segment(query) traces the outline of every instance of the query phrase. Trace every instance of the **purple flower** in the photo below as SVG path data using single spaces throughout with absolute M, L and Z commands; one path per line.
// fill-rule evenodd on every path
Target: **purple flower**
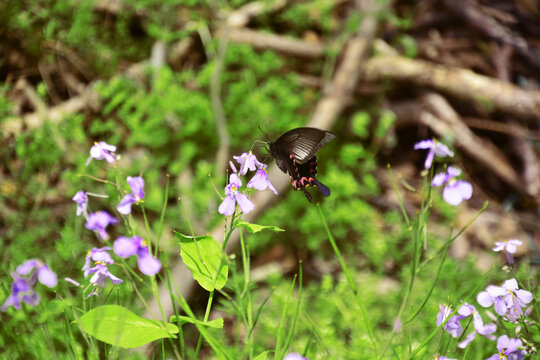
M 448 156 L 453 157 L 454 153 L 445 145 L 441 143 L 436 140 L 430 140 L 423 140 L 415 144 L 414 147 L 415 150 L 420 149 L 429 149 L 429 151 L 424 164 L 425 169 L 429 169 L 431 167 L 434 156 L 435 155 L 442 157 Z
M 116 159 L 116 154 L 114 153 L 116 150 L 116 146 L 108 144 L 102 141 L 100 142 L 96 142 L 94 146 L 91 147 L 90 152 L 90 156 L 85 164 L 87 166 L 93 158 L 94 159 L 98 160 L 105 159 L 109 163 L 114 163 Z
M 105 211 L 97 211 L 89 215 L 85 225 L 86 228 L 93 231 L 96 231 L 101 239 L 107 240 L 109 237 L 105 229 L 108 225 L 113 224 L 117 224 L 118 220 L 109 214 Z
M 500 242 L 495 242 L 495 246 L 496 245 L 493 249 L 493 251 L 497 252 L 502 250 L 505 249 L 506 251 L 507 259 L 509 264 L 513 264 L 514 262 L 513 254 L 517 251 L 517 247 L 522 245 L 523 244 L 521 240 L 515 239 L 509 239 L 511 240 L 507 240 Z
M 502 316 L 506 313 L 508 307 L 505 300 L 506 290 L 501 287 L 491 285 L 486 288 L 486 291 L 480 292 L 477 296 L 477 301 L 481 306 L 486 307 L 494 306 L 496 313 Z
M 435 175 L 432 181 L 432 186 L 440 186 L 447 183 L 444 189 L 442 194 L 445 201 L 449 204 L 455 206 L 459 205 L 463 200 L 467 200 L 471 198 L 472 194 L 472 185 L 468 182 L 460 180 L 455 180 L 455 177 L 461 173 L 459 169 L 449 166 L 446 173 L 442 173 Z
M 115 263 L 108 252 L 111 250 L 110 247 L 103 247 L 101 248 L 92 248 L 88 253 L 85 259 L 85 263 L 82 269 L 84 272 L 84 277 L 87 278 L 90 274 L 94 274 L 90 280 L 90 283 L 102 288 L 106 286 L 106 280 L 108 277 L 113 284 L 121 284 L 123 281 L 109 272 L 107 265 Z M 88 296 L 97 295 L 97 293 L 93 292 Z M 91 262 L 94 262 L 94 266 L 91 268 Z
M 254 188 L 259 191 L 263 191 L 268 188 L 272 191 L 277 195 L 278 194 L 276 190 L 270 182 L 268 178 L 268 174 L 266 170 L 267 165 L 262 164 L 265 166 L 260 167 L 255 174 L 252 179 L 248 182 L 247 187 L 250 188 Z
M 454 338 L 458 337 L 462 334 L 463 330 L 462 326 L 458 321 L 466 317 L 462 315 L 453 315 L 446 323 L 443 328 Z M 440 310 L 437 316 L 436 326 L 440 326 L 453 312 L 449 306 L 439 305 Z
M 65 281 L 70 283 L 78 287 L 81 287 L 81 284 L 75 280 L 71 278 L 67 277 L 64 278 Z
M 246 214 L 250 212 L 254 209 L 254 204 L 248 199 L 246 195 L 238 191 L 238 188 L 243 184 L 237 175 L 233 173 L 230 176 L 230 180 L 228 185 L 226 186 L 225 191 L 226 196 L 218 208 L 218 212 L 226 216 L 233 215 L 237 202 L 242 212 Z
M 144 179 L 141 177 L 134 177 L 128 176 L 127 181 L 132 191 L 132 193 L 125 195 L 117 207 L 118 212 L 122 214 L 126 215 L 130 214 L 131 210 L 131 206 L 133 203 L 137 203 L 141 201 L 144 197 L 145 193 L 144 192 Z
M 106 282 L 107 278 L 110 279 L 111 283 L 116 284 L 122 284 L 123 280 L 110 273 L 107 267 L 107 264 L 100 262 L 96 262 L 94 267 L 88 269 L 87 274 L 95 274 L 90 278 L 90 283 L 98 287 L 104 288 L 106 286 Z M 85 274 L 85 279 L 87 276 Z M 94 294 L 88 295 L 90 296 Z
M 55 273 L 51 270 L 49 268 L 46 264 L 39 260 L 35 259 L 31 259 L 24 262 L 24 263 L 17 267 L 16 273 L 20 275 L 26 275 L 30 273 L 33 269 L 37 269 L 31 276 L 34 280 L 36 276 L 40 283 L 50 288 L 57 286 L 57 277 Z M 35 280 L 32 282 L 35 283 Z
M 509 239 L 511 240 L 507 240 L 500 242 L 495 242 L 495 248 L 493 248 L 493 251 L 497 252 L 505 249 L 508 253 L 514 254 L 516 251 L 518 246 L 522 246 L 523 242 L 517 239 Z
M 294 352 L 286 355 L 283 359 L 284 360 L 309 360 L 298 353 Z
M 77 203 L 77 210 L 76 215 L 79 216 L 83 214 L 87 215 L 88 197 L 88 195 L 83 191 L 79 191 L 73 196 L 72 200 Z
M 16 310 L 21 308 L 21 302 L 25 302 L 31 306 L 35 306 L 39 304 L 40 300 L 39 295 L 35 292 L 34 287 L 36 280 L 50 288 L 51 288 L 57 285 L 57 276 L 46 264 L 39 260 L 35 259 L 31 259 L 18 266 L 15 273 L 10 273 L 14 281 L 11 286 L 11 293 L 0 309 L 2 311 L 6 311 L 9 306 L 13 306 Z
M 11 275 L 14 281 L 12 283 L 11 288 L 11 292 L 9 296 L 0 308 L 0 311 L 5 312 L 9 306 L 13 306 L 17 310 L 21 308 L 21 302 L 25 302 L 31 306 L 35 306 L 39 304 L 40 300 L 39 295 L 35 291 L 33 287 L 34 284 L 28 279 L 24 277 L 21 277 L 15 273 L 12 272 Z
M 497 342 L 497 349 L 499 353 L 494 355 L 486 360 L 500 360 L 504 359 L 513 360 L 520 360 L 524 359 L 526 352 L 525 350 L 520 350 L 519 347 L 523 346 L 522 341 L 516 338 L 510 338 L 506 335 L 502 335 Z
M 497 327 L 494 323 L 484 325 L 483 321 L 480 315 L 472 305 L 466 303 L 458 309 L 458 314 L 462 315 L 464 318 L 472 316 L 473 318 L 474 331 L 467 336 L 465 340 L 458 344 L 458 347 L 463 348 L 467 347 L 474 339 L 477 333 L 491 340 L 495 340 L 495 336 L 490 335 L 496 331 Z
M 130 238 L 124 237 L 119 237 L 114 243 L 113 247 L 116 254 L 121 257 L 126 258 L 136 254 L 138 259 L 137 263 L 140 270 L 144 275 L 152 276 L 158 273 L 161 268 L 161 262 L 150 254 L 147 244 L 140 236 L 134 236 Z
M 506 316 L 510 321 L 522 315 L 522 308 L 526 307 L 532 300 L 532 293 L 525 290 L 519 289 L 517 281 L 514 279 L 509 279 L 503 283 L 501 287 L 499 287 L 492 285 L 488 286 L 485 291 L 478 294 L 477 300 L 480 305 L 487 308 L 493 304 L 497 313 L 502 316 Z
M 240 170 L 239 174 L 241 175 L 245 175 L 249 169 L 249 171 L 254 171 L 258 168 L 262 167 L 264 164 L 261 163 L 257 160 L 255 154 L 254 156 L 250 150 L 249 153 L 244 153 L 239 156 L 233 156 L 233 157 L 240 165 Z
M 84 273 L 84 277 L 87 278 L 89 271 L 91 268 L 91 264 L 92 262 L 96 263 L 100 262 L 106 264 L 113 264 L 114 261 L 108 252 L 112 249 L 109 247 L 104 247 L 100 248 L 92 248 L 87 254 L 83 268 L 81 269 Z

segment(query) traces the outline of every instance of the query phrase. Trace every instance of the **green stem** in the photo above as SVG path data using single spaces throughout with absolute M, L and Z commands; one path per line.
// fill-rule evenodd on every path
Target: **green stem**
M 374 348 L 376 347 L 376 340 L 373 333 L 369 320 L 362 301 L 361 300 L 357 289 L 352 276 L 346 264 L 345 263 L 337 245 L 331 233 L 320 205 L 317 205 L 318 210 L 320 218 L 327 233 L 329 240 L 341 266 L 346 277 L 350 287 L 354 294 L 362 316 L 366 328 L 371 341 Z

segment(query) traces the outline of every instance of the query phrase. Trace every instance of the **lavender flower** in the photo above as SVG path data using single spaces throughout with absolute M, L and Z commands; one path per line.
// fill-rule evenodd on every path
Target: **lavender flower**
M 113 247 L 116 254 L 121 257 L 126 258 L 136 254 L 138 259 L 137 263 L 140 270 L 144 275 L 152 276 L 158 273 L 162 267 L 161 262 L 150 254 L 147 244 L 140 236 L 134 236 L 130 238 L 124 237 L 119 237 L 114 243 Z
M 423 140 L 415 144 L 414 147 L 415 150 L 420 149 L 429 149 L 429 151 L 424 164 L 424 168 L 427 169 L 431 168 L 434 156 L 435 155 L 442 157 L 448 156 L 453 157 L 454 153 L 445 145 L 435 140 L 428 139 L 430 140 Z
M 117 207 L 118 212 L 122 214 L 126 215 L 130 214 L 131 210 L 131 205 L 134 203 L 139 203 L 143 199 L 145 194 L 144 191 L 144 179 L 141 177 L 134 177 L 128 176 L 127 181 L 132 191 L 132 193 L 125 195 Z
M 226 196 L 218 208 L 218 212 L 226 216 L 233 215 L 237 202 L 242 212 L 246 214 L 250 212 L 254 209 L 253 203 L 248 199 L 246 195 L 238 191 L 238 189 L 242 184 L 241 179 L 234 173 L 230 175 L 230 180 L 228 185 L 226 186 L 225 191 Z
M 109 163 L 114 163 L 116 159 L 116 154 L 114 153 L 116 150 L 116 146 L 108 144 L 102 141 L 100 142 L 96 142 L 94 146 L 91 147 L 90 152 L 90 156 L 85 164 L 87 166 L 93 158 L 94 159 L 98 160 L 105 159 Z
M 467 347 L 474 339 L 477 333 L 491 340 L 495 340 L 495 336 L 491 335 L 496 331 L 497 327 L 494 323 L 484 325 L 483 321 L 480 315 L 472 305 L 466 303 L 458 309 L 458 314 L 462 315 L 464 318 L 472 316 L 473 318 L 474 331 L 468 335 L 465 340 L 458 344 L 458 347 L 463 348 Z
M 91 262 L 99 262 L 107 264 L 113 264 L 114 261 L 108 252 L 112 249 L 107 246 L 100 248 L 92 248 L 87 254 L 85 259 L 85 263 L 82 269 L 81 269 L 84 273 L 84 277 L 87 277 L 91 268 Z
M 485 292 L 478 293 L 477 300 L 480 305 L 487 308 L 493 304 L 497 313 L 502 316 L 509 315 L 513 320 L 516 316 L 519 317 L 523 313 L 522 308 L 526 307 L 532 300 L 532 293 L 523 289 L 519 289 L 517 281 L 514 279 L 509 279 L 503 283 L 501 287 L 491 285 L 487 287 Z
M 522 340 L 515 338 L 510 338 L 506 335 L 502 335 L 497 342 L 497 349 L 499 353 L 492 356 L 486 360 L 500 360 L 504 359 L 513 360 L 521 360 L 525 358 L 526 352 L 525 350 L 520 350 L 519 347 L 523 346 Z
M 462 319 L 466 317 L 462 315 L 453 315 L 446 323 L 443 328 L 454 338 L 458 337 L 462 334 L 463 330 L 462 325 L 458 322 Z M 449 306 L 444 305 L 439 305 L 440 310 L 437 316 L 436 326 L 440 326 L 453 312 Z
M 86 192 L 82 191 L 78 191 L 73 197 L 72 200 L 77 203 L 77 210 L 76 215 L 79 216 L 84 213 L 85 217 L 87 217 L 88 196 Z
M 257 160 L 255 154 L 254 156 L 250 150 L 249 153 L 244 153 L 239 156 L 233 156 L 233 157 L 240 165 L 240 170 L 239 174 L 241 175 L 245 175 L 249 169 L 249 171 L 254 171 L 264 165 Z
M 107 264 L 99 262 L 97 262 L 94 267 L 93 267 L 88 270 L 88 274 L 95 274 L 90 278 L 90 283 L 98 287 L 104 288 L 106 286 L 106 282 L 107 278 L 114 284 L 120 284 L 124 281 L 111 273 L 108 269 Z M 93 295 L 95 294 L 90 294 Z
M 248 182 L 247 187 L 250 188 L 254 188 L 259 191 L 263 191 L 268 188 L 272 191 L 277 195 L 278 194 L 276 190 L 270 182 L 268 178 L 268 174 L 266 170 L 267 166 L 263 164 L 257 171 L 253 178 Z
M 39 305 L 40 299 L 39 295 L 35 292 L 34 287 L 36 280 L 50 288 L 51 288 L 57 285 L 57 276 L 46 264 L 39 260 L 35 259 L 25 261 L 22 265 L 17 267 L 16 272 L 12 272 L 11 275 L 14 281 L 11 286 L 11 293 L 0 308 L 2 312 L 6 311 L 9 306 L 13 306 L 16 309 L 20 309 L 22 301 L 31 306 Z
M 29 279 L 22 277 L 12 272 L 11 274 L 13 281 L 11 287 L 11 292 L 9 296 L 0 308 L 0 311 L 5 312 L 8 307 L 12 306 L 18 310 L 21 308 L 21 303 L 24 302 L 31 306 L 35 306 L 39 304 L 40 300 L 39 295 L 35 291 L 32 284 Z
M 20 275 L 27 275 L 35 269 L 37 270 L 31 274 L 31 282 L 35 283 L 36 276 L 40 283 L 50 288 L 57 286 L 57 277 L 55 273 L 51 270 L 49 268 L 46 264 L 39 260 L 35 259 L 31 259 L 24 262 L 24 263 L 17 267 L 16 273 Z
M 107 265 L 115 263 L 108 252 L 111 250 L 110 247 L 103 247 L 101 248 L 92 248 L 88 253 L 85 259 L 85 263 L 82 270 L 86 279 L 90 274 L 94 274 L 90 280 L 90 283 L 102 288 L 106 286 L 106 279 L 109 278 L 112 284 L 121 284 L 123 281 L 109 272 Z M 96 295 L 98 293 L 93 293 L 88 296 Z M 90 267 L 93 260 L 94 266 Z
M 460 180 L 455 180 L 455 177 L 461 173 L 461 171 L 455 167 L 449 166 L 446 173 L 442 173 L 435 175 L 432 181 L 432 186 L 440 186 L 447 183 L 444 189 L 442 194 L 445 201 L 449 204 L 455 206 L 459 205 L 463 200 L 467 200 L 471 198 L 472 194 L 472 185 L 468 182 Z
M 109 238 L 108 234 L 105 229 L 108 225 L 113 224 L 113 225 L 118 223 L 118 220 L 109 214 L 105 211 L 97 211 L 89 215 L 85 225 L 86 228 L 92 231 L 96 231 L 101 239 L 106 240 Z
M 500 242 L 495 242 L 495 246 L 496 245 L 493 249 L 493 251 L 497 252 L 505 249 L 507 257 L 508 263 L 513 264 L 514 262 L 513 254 L 517 251 L 517 247 L 522 245 L 523 244 L 521 240 L 515 239 L 509 239 L 511 240 L 507 240 Z

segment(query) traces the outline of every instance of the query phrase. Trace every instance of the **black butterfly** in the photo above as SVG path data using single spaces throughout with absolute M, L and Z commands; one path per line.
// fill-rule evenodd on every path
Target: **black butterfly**
M 309 201 L 312 202 L 312 198 L 305 186 L 317 186 L 323 196 L 330 196 L 330 189 L 315 178 L 317 171 L 317 158 L 315 155 L 318 151 L 322 147 L 332 140 L 336 136 L 332 132 L 320 130 L 315 128 L 301 127 L 289 131 L 280 136 L 275 142 L 268 141 L 270 155 L 276 160 L 277 166 L 285 173 L 289 173 L 294 190 L 302 190 Z

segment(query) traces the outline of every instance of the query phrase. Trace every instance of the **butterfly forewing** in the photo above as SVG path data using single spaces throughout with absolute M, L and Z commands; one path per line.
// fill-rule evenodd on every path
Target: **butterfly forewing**
M 278 138 L 275 142 L 271 143 L 270 148 L 273 157 L 277 159 L 276 153 L 286 156 L 292 155 L 298 164 L 303 164 L 317 153 L 319 149 L 325 145 L 335 137 L 334 133 L 313 128 L 302 127 L 294 129 L 287 132 Z M 278 167 L 285 172 L 285 171 L 278 162 Z

